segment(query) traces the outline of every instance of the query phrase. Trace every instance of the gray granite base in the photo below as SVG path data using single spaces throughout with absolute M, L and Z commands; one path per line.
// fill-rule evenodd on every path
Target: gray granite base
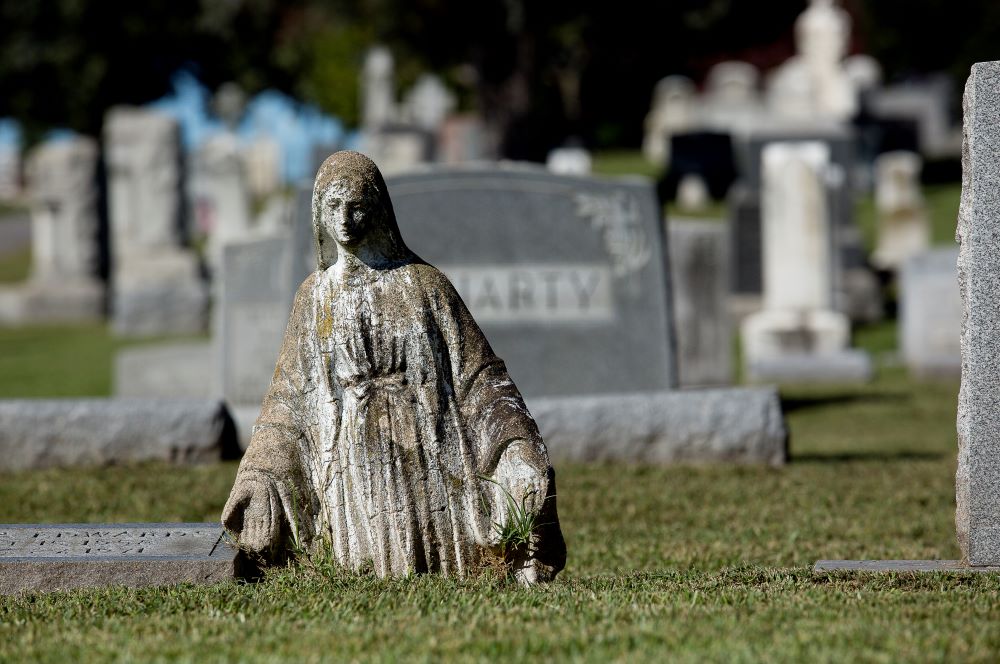
M 238 456 L 236 437 L 232 420 L 222 401 L 207 399 L 94 399 L 24 399 L 0 400 L 0 471 L 16 471 L 52 467 L 97 466 L 113 463 L 161 461 L 179 464 L 207 463 Z
M 108 586 L 144 587 L 184 583 L 209 584 L 231 579 L 236 575 L 238 550 L 232 545 L 220 525 L 215 523 L 135 523 L 129 524 L 0 524 L 0 594 L 39 592 Z
M 821 560 L 816 562 L 813 568 L 814 572 L 850 571 L 863 572 L 1000 572 L 1000 567 L 992 566 L 970 566 L 958 560 Z
M 774 387 L 742 387 L 527 399 L 527 405 L 538 425 L 552 460 L 577 462 L 608 461 L 661 464 L 680 463 L 717 463 L 783 465 L 787 459 L 787 431 L 777 391 Z
M 175 398 L 182 397 L 207 399 L 218 396 L 221 391 L 216 385 L 214 354 L 211 341 L 185 341 L 136 346 L 120 350 L 116 355 L 114 363 L 114 396 L 133 398 Z
M 752 361 L 747 368 L 748 379 L 757 382 L 802 383 L 854 383 L 870 381 L 874 372 L 870 355 L 862 350 L 850 349 L 835 353 L 823 354 L 790 354 L 778 358 Z

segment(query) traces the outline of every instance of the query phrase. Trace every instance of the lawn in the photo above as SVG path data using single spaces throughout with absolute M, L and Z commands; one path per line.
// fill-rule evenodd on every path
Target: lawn
M 462 581 L 425 577 L 390 580 L 337 572 L 308 562 L 273 571 L 262 582 L 136 590 L 106 589 L 0 599 L 0 661 L 218 661 L 445 660 L 712 661 L 993 661 L 1000 646 L 1000 578 L 989 574 L 813 574 L 810 565 L 819 558 L 955 558 L 954 501 L 956 382 L 915 382 L 895 362 L 896 327 L 891 321 L 859 330 L 854 340 L 880 360 L 877 379 L 866 387 L 785 387 L 781 394 L 791 434 L 791 463 L 782 469 L 716 466 L 662 467 L 592 464 L 558 465 L 560 516 L 570 556 L 566 570 L 550 586 L 523 590 L 485 577 Z M 0 474 L 0 522 L 197 521 L 217 519 L 236 471 L 234 462 L 186 469 L 157 465 Z M 0 397 L 100 395 L 110 391 L 112 353 L 120 346 L 102 326 L 0 330 Z M 944 187 L 927 191 L 937 242 L 950 241 L 958 189 Z M 640 168 L 622 155 L 619 168 Z
M 623 465 L 559 465 L 560 516 L 569 549 L 569 563 L 556 582 L 544 588 L 522 589 L 482 578 L 460 582 L 430 577 L 389 580 L 334 572 L 305 563 L 274 571 L 262 583 L 141 590 L 109 589 L 0 599 L 0 659 L 66 660 L 261 661 L 500 659 L 548 658 L 592 661 L 669 658 L 681 661 L 990 660 L 1000 647 L 1000 579 L 990 575 L 816 575 L 809 568 L 819 558 L 955 558 L 953 499 L 956 383 L 916 383 L 889 363 L 869 387 L 791 388 L 782 391 L 791 434 L 792 461 L 786 468 L 690 467 L 661 468 Z M 0 521 L 196 521 L 217 519 L 237 467 L 231 463 L 187 469 L 157 466 L 34 472 L 0 476 Z M 893 324 L 862 330 L 857 341 L 886 359 L 895 341 Z M 61 356 L 56 339 L 43 342 L 64 365 L 86 344 L 107 349 L 94 330 Z M 0 370 L 0 388 L 11 392 L 9 375 Z

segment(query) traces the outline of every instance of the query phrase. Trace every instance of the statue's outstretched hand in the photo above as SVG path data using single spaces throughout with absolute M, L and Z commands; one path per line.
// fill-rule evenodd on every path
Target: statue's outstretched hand
M 255 479 L 245 479 L 237 481 L 223 510 L 222 519 L 223 526 L 236 536 L 241 547 L 255 553 L 262 554 L 279 544 L 280 530 L 280 517 L 276 491 L 265 482 Z

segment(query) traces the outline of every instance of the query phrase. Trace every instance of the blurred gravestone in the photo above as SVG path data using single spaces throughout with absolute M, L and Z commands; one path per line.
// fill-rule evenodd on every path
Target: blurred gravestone
M 660 213 L 651 187 L 643 181 L 556 176 L 536 167 L 434 169 L 388 179 L 389 190 L 404 239 L 418 255 L 438 267 L 451 279 L 530 404 L 531 397 L 667 389 L 677 385 L 669 286 Z
M 725 224 L 717 220 L 698 220 L 670 219 L 668 225 L 671 275 L 672 279 L 679 374 L 680 384 L 685 387 L 729 384 L 732 379 L 732 343 L 727 302 L 729 281 L 728 236 Z
M 930 224 L 926 212 L 920 185 L 921 159 L 917 153 L 897 151 L 880 155 L 876 161 L 876 178 L 875 197 L 878 216 L 878 230 L 877 247 L 872 260 L 880 267 L 889 270 L 899 270 L 908 259 L 926 251 L 930 245 Z
M 570 175 L 590 175 L 592 167 L 592 158 L 589 151 L 581 147 L 562 147 L 551 150 L 547 156 L 546 166 L 553 174 Z
M 745 295 L 759 295 L 762 291 L 761 224 L 760 195 L 741 181 L 732 187 L 727 198 L 729 215 L 731 276 L 731 290 L 734 294 Z
M 97 145 L 91 138 L 75 137 L 44 143 L 32 152 L 28 161 L 28 174 L 31 214 L 32 265 L 28 281 L 24 284 L 0 291 L 0 319 L 7 323 L 96 321 L 104 315 L 104 286 L 99 277 L 99 235 L 97 165 L 98 161 Z
M 769 388 L 753 390 L 671 391 L 677 385 L 670 283 L 663 227 L 650 184 L 645 179 L 603 179 L 557 176 L 536 167 L 510 165 L 456 168 L 434 167 L 386 180 L 403 236 L 417 254 L 441 269 L 451 279 L 528 402 L 557 458 L 591 460 L 607 438 L 617 442 L 598 457 L 663 462 L 686 460 L 780 464 L 786 459 L 786 433 L 776 392 Z M 292 284 L 298 284 L 314 266 L 309 184 L 300 186 L 290 245 Z M 261 364 L 253 383 L 266 390 L 280 338 L 275 329 L 272 352 L 242 353 L 243 359 Z M 253 422 L 260 401 L 233 411 L 239 422 Z M 568 443 L 581 428 L 594 432 L 594 438 Z M 284 304 L 286 311 L 295 287 L 291 285 Z
M 824 171 L 829 162 L 829 150 L 822 142 L 805 143 L 772 143 L 764 151 L 763 245 L 764 271 L 764 309 L 742 321 L 742 338 L 747 375 L 754 380 L 818 381 L 864 380 L 870 376 L 870 360 L 863 353 L 848 350 L 850 324 L 845 315 L 833 309 L 833 283 L 836 254 L 830 242 L 830 211 L 827 205 Z
M 243 161 L 234 135 L 225 133 L 210 138 L 195 152 L 191 161 L 193 165 L 189 184 L 194 202 L 198 228 L 207 238 L 206 259 L 213 270 L 218 268 L 223 244 L 247 238 L 251 227 L 251 217 L 249 193 Z
M 932 250 L 912 257 L 903 264 L 899 284 L 900 306 L 900 344 L 906 365 L 913 374 L 920 376 L 958 376 L 961 368 L 960 336 L 962 316 L 957 277 L 958 249 L 949 247 Z
M 659 81 L 654 88 L 651 108 L 644 121 L 644 134 L 642 148 L 645 158 L 658 166 L 669 165 L 671 138 L 675 134 L 692 130 L 699 120 L 698 111 L 698 102 L 694 83 L 686 77 L 674 75 L 666 77 Z
M 835 309 L 849 315 L 852 321 L 871 322 L 882 317 L 882 302 L 877 280 L 868 265 L 862 245 L 860 230 L 854 220 L 854 192 L 852 180 L 855 158 L 856 138 L 851 130 L 843 128 L 809 128 L 798 131 L 755 131 L 738 140 L 734 147 L 741 178 L 731 195 L 734 241 L 734 260 L 738 266 L 734 275 L 736 292 L 751 293 L 762 286 L 752 253 L 752 237 L 759 236 L 760 222 L 759 216 L 761 194 L 763 190 L 762 155 L 767 146 L 776 143 L 823 143 L 831 156 L 823 175 L 826 202 L 831 220 L 829 231 L 837 259 L 832 266 Z
M 291 238 L 287 235 L 227 244 L 222 251 L 218 302 L 216 306 L 214 348 L 222 396 L 229 405 L 242 443 L 248 442 L 251 426 L 256 418 L 273 373 L 290 311 L 295 290 L 304 277 L 294 274 Z
M 206 330 L 207 296 L 197 255 L 183 246 L 186 238 L 182 215 L 180 140 L 177 122 L 166 115 L 141 109 L 121 107 L 108 111 L 105 126 L 113 271 L 113 328 L 117 334 L 125 336 L 145 336 L 200 332 Z
M 440 78 L 432 74 L 423 74 L 418 79 L 411 90 L 406 95 L 403 106 L 407 121 L 424 130 L 436 134 L 447 116 L 453 109 L 457 102 L 455 96 L 445 85 Z

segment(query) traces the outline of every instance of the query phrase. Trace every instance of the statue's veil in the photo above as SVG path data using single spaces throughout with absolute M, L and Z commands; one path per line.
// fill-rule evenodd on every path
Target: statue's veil
M 336 263 L 339 250 L 337 243 L 321 225 L 322 194 L 334 183 L 346 180 L 361 185 L 370 215 L 366 244 L 369 250 L 374 251 L 380 261 L 390 263 L 402 261 L 412 256 L 401 237 L 388 191 L 382 175 L 373 161 L 363 154 L 353 151 L 340 151 L 333 154 L 324 161 L 317 172 L 312 197 L 312 224 L 317 257 L 318 270 L 324 270 Z

